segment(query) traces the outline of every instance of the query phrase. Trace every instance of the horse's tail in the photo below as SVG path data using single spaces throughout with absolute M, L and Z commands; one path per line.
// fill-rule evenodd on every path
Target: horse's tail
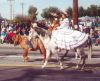
M 87 42 L 89 46 L 92 46 L 92 40 L 90 36 L 89 35 L 88 40 Z
M 90 36 L 89 35 L 87 44 L 89 48 L 89 50 L 88 59 L 91 60 L 92 56 L 92 40 Z

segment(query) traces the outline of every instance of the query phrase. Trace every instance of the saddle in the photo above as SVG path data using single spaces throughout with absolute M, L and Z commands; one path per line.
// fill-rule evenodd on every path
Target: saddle
M 36 37 L 35 39 L 33 38 L 30 40 L 28 40 L 28 44 L 29 48 L 36 49 L 37 49 L 38 45 L 38 39 Z

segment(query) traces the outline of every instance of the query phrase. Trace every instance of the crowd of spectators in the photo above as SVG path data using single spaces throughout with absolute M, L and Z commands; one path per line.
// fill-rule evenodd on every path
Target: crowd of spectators
M 1 43 L 7 42 L 7 38 L 10 38 L 6 36 L 9 36 L 7 35 L 12 33 L 13 34 L 14 33 L 22 35 L 28 35 L 29 34 L 29 30 L 30 26 L 29 23 L 20 23 L 22 24 L 18 23 L 10 23 L 6 21 L 2 21 L 0 27 L 1 25 L 0 30 L 0 35 Z
M 100 44 L 99 39 L 100 41 L 100 30 L 98 30 L 99 28 L 97 26 L 96 22 L 92 22 L 88 20 L 87 21 L 80 23 L 82 24 L 78 26 L 80 26 L 80 29 L 81 31 L 86 33 L 89 34 L 93 42 L 96 46 L 99 44 Z
M 10 37 L 7 37 L 9 33 L 11 35 L 14 33 L 27 36 L 29 35 L 30 28 L 31 26 L 31 22 L 19 23 L 13 22 L 15 23 L 10 23 L 7 21 L 2 21 L 0 24 L 0 43 L 5 43 L 3 42 L 9 43 L 10 39 Z M 100 39 L 100 33 L 97 32 L 100 32 L 96 30 L 96 26 L 95 25 L 89 26 L 89 24 L 85 25 L 87 23 L 83 24 L 79 25 L 79 30 L 86 33 L 90 35 L 93 40 L 93 44 L 94 42 L 96 46 L 97 45 L 100 43 L 96 40 L 99 39 Z M 39 20 L 35 22 L 38 24 L 36 25 L 45 29 L 49 29 L 48 28 L 50 25 L 51 24 L 53 23 L 49 23 L 49 24 L 44 20 Z M 89 21 L 87 21 L 88 24 Z

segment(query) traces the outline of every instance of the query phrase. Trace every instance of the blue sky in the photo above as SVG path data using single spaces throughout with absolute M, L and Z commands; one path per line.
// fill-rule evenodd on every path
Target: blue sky
M 64 11 L 66 9 L 69 7 L 72 7 L 73 1 L 74 0 L 23 0 L 24 4 L 24 14 L 27 15 L 27 11 L 28 11 L 30 5 L 32 5 L 36 7 L 37 7 L 38 11 L 38 13 L 42 13 L 40 12 L 45 8 L 52 6 L 55 6 Z M 2 17 L 10 19 L 10 7 L 9 0 L 0 0 L 0 12 Z M 84 6 L 82 7 L 86 8 L 91 5 L 93 4 L 96 5 L 100 5 L 100 0 L 78 0 L 79 6 Z M 13 5 L 13 10 L 14 14 L 13 12 L 14 16 L 17 14 L 21 14 L 22 12 L 20 1 L 22 0 L 14 0 Z

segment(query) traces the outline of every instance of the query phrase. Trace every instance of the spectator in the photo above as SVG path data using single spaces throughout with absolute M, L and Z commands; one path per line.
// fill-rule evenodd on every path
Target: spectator
M 100 45 L 100 32 L 98 30 L 97 35 L 95 44 L 97 47 L 99 43 Z

